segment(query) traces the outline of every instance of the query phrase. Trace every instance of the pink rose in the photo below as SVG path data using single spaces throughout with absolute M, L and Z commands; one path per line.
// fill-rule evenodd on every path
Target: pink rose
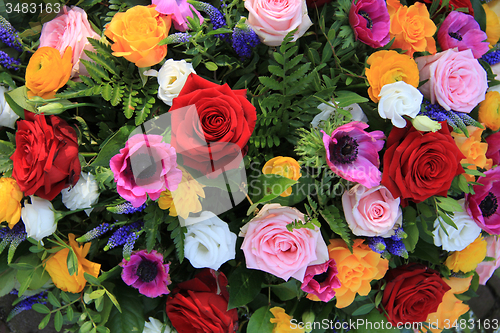
M 394 225 L 402 223 L 402 211 L 400 207 L 400 198 L 395 199 L 391 193 L 386 187 L 381 185 L 376 187 L 368 188 L 360 184 L 358 184 L 348 191 L 345 191 L 342 197 L 342 202 L 346 220 L 354 235 L 363 236 L 376 237 L 374 236 L 388 237 L 394 234 Z
M 276 46 L 280 45 L 287 34 L 294 29 L 298 29 L 294 36 L 294 41 L 305 33 L 312 24 L 308 14 L 305 0 L 285 0 L 281 1 L 267 0 L 245 0 L 245 7 L 249 12 L 247 23 L 255 32 L 260 38 L 263 43 L 269 46 Z
M 432 55 L 415 58 L 419 69 L 420 75 L 420 81 L 429 80 L 419 88 L 425 98 L 430 99 L 433 104 L 437 102 L 445 109 L 463 112 L 469 112 L 478 104 L 485 99 L 485 94 L 488 87 L 487 82 L 487 75 L 484 69 L 474 57 L 472 51 L 469 49 L 462 51 L 456 51 L 456 49 L 451 49 Z
M 261 270 L 287 280 L 291 277 L 303 282 L 306 270 L 309 265 L 315 265 L 325 263 L 329 258 L 327 246 L 318 227 L 313 230 L 307 228 L 295 229 L 288 231 L 286 226 L 296 220 L 304 221 L 304 214 L 294 208 L 282 206 L 278 204 L 266 204 L 257 216 L 241 228 L 240 236 L 245 237 L 241 247 L 245 255 L 247 268 Z
M 487 251 L 486 256 L 494 258 L 493 261 L 480 262 L 476 269 L 479 276 L 479 283 L 484 286 L 494 273 L 496 269 L 500 268 L 500 238 L 493 236 L 489 236 L 485 238 L 487 243 Z
M 71 46 L 73 52 L 72 59 L 73 67 L 71 77 L 77 77 L 80 75 L 89 75 L 85 67 L 80 65 L 79 59 L 90 60 L 84 52 L 84 50 L 95 51 L 87 39 L 89 37 L 96 39 L 101 37 L 92 30 L 88 21 L 86 12 L 81 8 L 74 6 L 70 9 L 65 5 L 57 17 L 43 25 L 40 38 L 40 47 L 48 46 L 55 48 L 60 51 L 62 56 L 67 46 Z

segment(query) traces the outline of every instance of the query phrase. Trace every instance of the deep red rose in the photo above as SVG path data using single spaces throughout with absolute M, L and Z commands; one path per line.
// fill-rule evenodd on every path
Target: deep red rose
M 442 301 L 444 293 L 451 289 L 440 276 L 439 272 L 417 263 L 412 263 L 389 270 L 384 278 L 387 283 L 383 295 L 381 303 L 386 311 L 386 316 L 389 322 L 396 327 L 399 324 L 419 322 L 425 321 L 429 313 L 436 312 L 438 307 Z
M 316 7 L 320 7 L 327 3 L 329 3 L 333 0 L 306 0 L 306 2 L 307 6 L 312 8 Z
M 16 149 L 11 158 L 13 162 L 13 177 L 25 195 L 36 195 L 47 200 L 52 200 L 65 188 L 76 184 L 80 175 L 81 167 L 78 155 L 78 143 L 76 131 L 62 119 L 54 115 L 46 116 L 25 111 L 25 119 L 17 122 L 18 129 L 16 133 Z
M 204 269 L 192 279 L 179 284 L 169 296 L 166 303 L 166 312 L 174 328 L 180 333 L 232 333 L 236 331 L 238 326 L 238 318 L 237 309 L 227 310 L 229 295 L 226 287 L 228 282 L 226 277 L 223 273 L 208 269 Z
M 447 192 L 454 177 L 464 172 L 460 162 L 465 157 L 460 151 L 450 134 L 448 126 L 445 121 L 441 123 L 442 129 L 436 132 L 419 132 L 408 122 L 405 128 L 393 127 L 387 140 L 387 148 L 383 160 L 383 171 L 381 184 L 387 187 L 395 198 L 400 197 L 403 208 L 407 205 L 409 200 L 418 203 L 434 195 L 447 196 Z
M 460 8 L 465 8 L 469 9 L 467 14 L 474 15 L 474 13 L 471 2 L 470 0 L 450 0 L 448 4 L 448 10 L 450 11 L 454 9 L 455 10 L 459 9 Z M 421 0 L 425 3 L 428 4 L 432 4 L 433 0 Z M 442 13 L 443 11 L 439 12 L 436 12 L 435 15 Z M 440 1 L 440 7 L 442 2 L 443 1 Z
M 235 159 L 246 153 L 246 145 L 256 125 L 256 108 L 246 99 L 246 89 L 232 90 L 227 84 L 219 85 L 206 80 L 195 74 L 190 74 L 178 97 L 174 99 L 170 111 L 172 115 L 172 136 L 171 143 L 179 154 L 183 155 L 183 165 L 200 171 L 207 175 L 213 172 L 220 174 L 222 168 L 227 169 L 238 167 L 240 162 L 233 163 Z

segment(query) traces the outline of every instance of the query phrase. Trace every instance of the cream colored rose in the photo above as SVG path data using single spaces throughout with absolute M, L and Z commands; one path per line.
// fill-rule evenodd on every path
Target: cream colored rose
M 423 99 L 423 95 L 418 89 L 403 81 L 399 81 L 394 83 L 384 85 L 381 90 L 379 96 L 380 98 L 378 108 L 379 115 L 384 119 L 390 119 L 392 123 L 395 127 L 402 128 L 406 127 L 406 120 L 402 117 L 406 115 L 413 118 L 419 113 Z

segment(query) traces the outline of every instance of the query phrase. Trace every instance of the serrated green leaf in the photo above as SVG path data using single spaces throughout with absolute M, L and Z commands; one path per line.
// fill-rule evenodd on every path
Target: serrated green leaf
M 103 86 L 101 95 L 106 101 L 110 101 L 112 96 L 112 88 L 111 84 L 108 83 Z
M 112 51 L 110 45 L 105 44 L 100 42 L 99 40 L 88 37 L 87 40 L 88 38 L 89 43 L 93 46 L 97 53 L 102 56 L 108 58 L 112 58 Z M 113 15 L 114 17 L 114 12 Z
M 112 92 L 110 101 L 111 105 L 116 106 L 121 101 L 123 94 L 123 87 L 121 86 L 117 83 L 116 82 L 114 86 Z
M 333 232 L 337 234 L 343 239 L 350 250 L 352 249 L 352 240 L 350 234 L 350 230 L 346 222 L 340 217 L 338 208 L 332 205 L 320 211 L 321 216 L 323 217 L 330 227 Z
M 111 59 L 114 59 L 112 58 L 107 58 L 97 53 L 86 50 L 84 50 L 84 51 L 87 56 L 112 74 L 117 74 L 115 65 L 113 63 Z
M 274 65 L 270 65 L 269 64 L 268 69 L 272 74 L 277 76 L 280 77 L 284 77 L 284 71 L 282 67 Z
M 279 82 L 274 79 L 270 77 L 258 77 L 259 81 L 265 86 L 270 89 L 277 90 L 282 90 L 283 88 L 283 82 Z
M 92 78 L 98 82 L 99 82 L 103 81 L 100 79 L 103 79 L 110 82 L 110 78 L 106 70 L 101 66 L 93 62 L 81 59 L 80 61 L 84 64 L 88 72 L 91 76 Z
M 285 61 L 283 55 L 279 54 L 278 52 L 274 52 L 273 55 L 273 56 L 276 61 L 277 62 L 282 65 L 286 64 L 285 63 Z

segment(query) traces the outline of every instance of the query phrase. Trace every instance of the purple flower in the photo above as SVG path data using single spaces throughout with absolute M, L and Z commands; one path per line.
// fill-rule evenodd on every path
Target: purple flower
M 187 0 L 152 0 L 152 4 L 156 5 L 156 9 L 159 13 L 167 15 L 171 15 L 173 20 L 175 29 L 182 32 L 186 31 L 188 27 L 187 22 L 187 17 L 193 17 L 192 10 L 196 13 L 199 19 L 201 24 L 204 20 L 200 13 L 190 4 L 187 3 Z
M 477 181 L 480 185 L 473 185 L 474 195 L 468 194 L 466 196 L 466 206 L 467 212 L 483 230 L 491 234 L 497 235 L 500 234 L 500 211 L 499 207 L 500 195 L 500 167 L 497 167 L 484 172 L 485 177 L 480 177 Z
M 317 296 L 321 301 L 326 302 L 330 301 L 335 295 L 335 289 L 340 288 L 341 284 L 337 276 L 338 272 L 334 258 L 322 264 L 308 266 L 304 278 L 301 288 L 304 292 Z
M 374 48 L 385 46 L 390 40 L 389 32 L 390 28 L 390 18 L 385 0 L 358 0 L 357 2 L 353 1 L 349 13 L 349 22 L 354 31 L 356 38 L 362 42 Z
M 167 287 L 171 282 L 168 272 L 169 272 L 169 264 L 163 264 L 163 257 L 161 254 L 154 250 L 149 254 L 145 249 L 132 254 L 129 261 L 123 259 L 120 265 L 124 268 L 121 275 L 124 282 L 128 285 L 138 289 L 140 293 L 148 297 L 153 298 L 170 293 Z
M 463 51 L 471 48 L 474 58 L 478 59 L 489 50 L 489 43 L 485 41 L 487 37 L 486 33 L 481 30 L 478 23 L 473 16 L 457 11 L 451 11 L 443 22 L 437 34 L 437 39 L 443 51 L 454 48 L 458 48 L 458 51 Z
M 381 173 L 379 169 L 380 162 L 378 152 L 383 148 L 385 136 L 382 131 L 374 131 L 370 133 L 363 130 L 369 126 L 362 122 L 356 121 L 341 126 L 334 130 L 329 137 L 323 130 L 323 140 L 325 147 L 327 164 L 333 172 L 343 178 L 353 182 L 357 182 L 369 188 L 379 185 L 381 180 Z

